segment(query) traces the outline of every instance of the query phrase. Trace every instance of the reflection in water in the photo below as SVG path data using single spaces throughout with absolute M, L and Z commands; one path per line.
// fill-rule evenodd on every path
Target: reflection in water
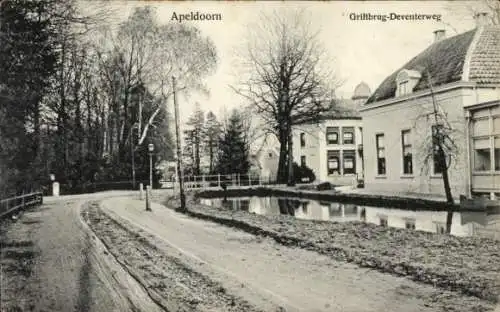
M 386 226 L 411 229 L 437 233 L 446 233 L 447 211 L 415 211 L 387 208 L 374 207 L 304 199 L 275 197 L 253 197 L 229 198 L 226 203 L 221 199 L 201 199 L 202 204 L 224 207 L 229 210 L 240 210 L 263 215 L 290 215 L 299 219 L 318 220 L 341 222 L 360 221 Z M 484 212 L 455 212 L 452 216 L 451 234 L 458 236 L 470 236 L 474 235 L 491 237 L 500 239 L 500 214 L 488 215 Z

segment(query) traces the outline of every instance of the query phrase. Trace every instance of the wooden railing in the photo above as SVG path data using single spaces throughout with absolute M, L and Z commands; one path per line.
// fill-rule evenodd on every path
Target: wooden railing
M 0 200 L 0 218 L 1 218 L 17 211 L 25 209 L 32 206 L 41 205 L 43 202 L 43 194 L 40 192 L 36 192 L 34 193 L 26 194 L 14 197 L 4 199 Z
M 225 183 L 228 187 L 233 186 L 256 186 L 266 184 L 271 184 L 273 181 L 268 177 L 263 177 L 259 175 L 245 174 L 235 174 L 223 175 L 219 174 L 217 175 L 187 175 L 183 176 L 183 183 L 186 188 L 196 188 L 221 187 L 222 183 Z M 177 187 L 176 177 L 173 177 L 171 182 L 173 187 Z M 163 181 L 164 184 L 167 181 Z

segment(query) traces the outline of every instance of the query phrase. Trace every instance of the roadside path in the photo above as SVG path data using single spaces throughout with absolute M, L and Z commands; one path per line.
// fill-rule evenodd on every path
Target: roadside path
M 345 263 L 338 262 L 313 252 L 280 246 L 269 240 L 256 237 L 240 231 L 211 223 L 190 218 L 157 204 L 152 204 L 152 212 L 145 212 L 144 201 L 117 198 L 104 200 L 102 208 L 116 218 L 121 218 L 130 224 L 141 229 L 155 238 L 158 247 L 168 253 L 175 250 L 179 257 L 198 271 L 221 283 L 230 291 L 265 311 L 275 311 L 277 307 L 282 307 L 289 311 L 340 311 L 344 312 L 381 311 L 443 311 L 446 305 L 454 304 L 448 300 L 439 300 L 447 296 L 430 286 L 419 284 L 406 279 L 384 274 Z
M 0 284 L 2 291 L 0 311 L 55 311 L 68 312 L 137 311 L 139 306 L 145 311 L 160 311 L 147 297 L 144 290 L 115 263 L 111 257 L 107 256 L 98 241 L 94 239 L 80 218 L 80 207 L 86 200 L 126 194 L 112 192 L 98 194 L 74 196 L 64 196 L 57 198 L 47 198 L 42 206 L 23 213 L 17 222 L 9 224 L 0 237 L 1 250 L 0 259 L 2 274 Z

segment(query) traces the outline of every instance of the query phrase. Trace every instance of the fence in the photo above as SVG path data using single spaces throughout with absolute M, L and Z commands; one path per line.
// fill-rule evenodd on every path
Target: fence
M 43 204 L 43 194 L 40 192 L 36 192 L 34 193 L 26 194 L 6 199 L 0 200 L 0 219 L 18 210 L 26 209 L 26 208 Z
M 216 175 L 196 175 L 184 176 L 183 179 L 184 187 L 188 189 L 189 188 L 196 188 L 221 187 L 224 182 L 227 187 L 236 186 L 253 186 L 271 184 L 275 182 L 268 177 L 264 177 L 257 175 L 239 174 L 223 175 L 220 174 Z M 174 177 L 172 182 L 174 187 L 176 187 L 176 178 Z

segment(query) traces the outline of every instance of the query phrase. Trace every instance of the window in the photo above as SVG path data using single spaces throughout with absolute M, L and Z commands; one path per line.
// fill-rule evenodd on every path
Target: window
M 305 133 L 300 133 L 300 143 L 301 147 L 305 147 Z
M 473 162 L 473 167 L 474 171 L 485 172 L 500 171 L 500 114 L 500 106 L 496 106 L 476 111 L 473 114 L 472 128 Z
M 483 139 L 473 139 L 474 155 L 474 171 L 491 171 L 491 157 L 490 138 L 485 138 Z
M 338 144 L 339 136 L 339 128 L 337 127 L 327 127 L 326 132 L 326 138 L 327 144 Z
M 308 207 L 309 203 L 307 202 L 303 202 L 302 205 L 302 210 L 304 214 L 307 214 L 308 212 Z
M 354 144 L 354 127 L 343 127 L 342 130 L 343 140 L 343 144 Z
M 436 229 L 436 233 L 441 234 L 445 234 L 446 232 L 446 227 L 444 223 L 437 222 L 435 223 Z
M 495 171 L 500 171 L 500 136 L 496 136 L 494 140 L 495 147 L 494 152 L 494 157 Z
M 379 222 L 380 226 L 387 227 L 388 225 L 387 217 L 383 216 L 380 216 L 379 218 Z
M 339 151 L 327 151 L 327 167 L 328 173 L 329 175 L 336 174 L 340 174 L 339 163 Z
M 353 150 L 347 150 L 343 151 L 343 174 L 353 174 L 356 172 L 355 161 L 355 151 Z
M 409 93 L 409 82 L 407 81 L 402 81 L 404 82 L 400 82 L 399 85 L 398 92 L 399 90 L 399 95 L 404 95 L 408 93 Z
M 306 165 L 306 156 L 301 156 L 300 160 L 301 158 L 301 167 L 305 167 Z
M 403 163 L 403 174 L 413 174 L 412 152 L 412 146 L 410 136 L 410 130 L 403 130 L 401 134 L 402 143 Z
M 405 228 L 408 229 L 415 230 L 415 220 L 413 219 L 407 219 L 405 222 Z
M 385 151 L 384 138 L 384 134 L 377 134 L 376 137 L 377 160 L 377 171 L 378 175 L 385 175 L 386 173 L 386 164 Z
M 268 155 L 270 159 L 271 157 L 272 159 L 273 155 L 270 151 Z
M 500 134 L 500 116 L 495 116 L 493 119 L 493 129 L 494 133 L 499 134 Z

